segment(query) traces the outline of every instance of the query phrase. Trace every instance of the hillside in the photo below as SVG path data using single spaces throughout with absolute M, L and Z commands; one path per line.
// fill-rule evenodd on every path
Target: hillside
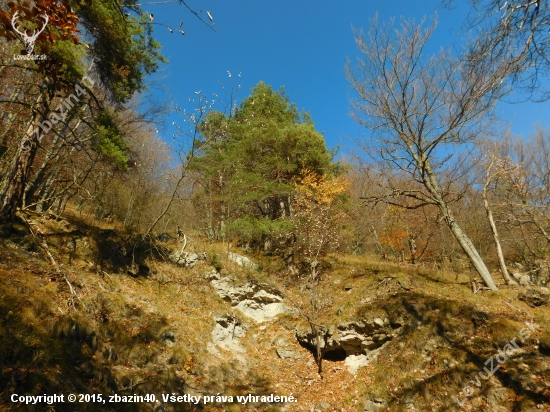
M 193 268 L 182 267 L 164 258 L 182 247 L 182 239 L 141 241 L 112 224 L 83 219 L 70 212 L 58 219 L 28 214 L 13 224 L 3 225 L 0 246 L 0 409 L 8 411 L 183 410 L 392 411 L 434 411 L 461 410 L 484 411 L 513 411 L 550 410 L 550 312 L 547 299 L 534 308 L 517 298 L 526 289 L 547 293 L 545 288 L 500 286 L 500 292 L 481 291 L 472 294 L 467 273 L 455 276 L 426 268 L 377 262 L 360 256 L 331 254 L 321 263 L 323 276 L 316 294 L 317 323 L 327 326 L 322 376 L 317 373 L 309 327 L 303 315 L 309 293 L 303 282 L 285 272 L 283 262 L 274 257 L 248 256 L 260 265 L 244 267 L 228 259 L 227 245 L 190 242 L 186 249 L 200 252 Z M 51 406 L 41 401 L 34 405 L 10 402 L 13 394 L 30 396 L 65 394 L 64 401 Z M 109 403 L 109 395 L 128 396 L 154 394 L 156 402 Z M 102 394 L 105 404 L 94 402 L 72 404 L 66 400 L 69 394 Z M 162 394 L 201 397 L 196 405 L 186 397 L 163 403 Z M 292 396 L 296 402 L 280 403 L 260 396 Z M 483 368 L 491 363 L 495 372 L 489 378 Z M 236 249 L 231 252 L 244 255 L 243 251 Z

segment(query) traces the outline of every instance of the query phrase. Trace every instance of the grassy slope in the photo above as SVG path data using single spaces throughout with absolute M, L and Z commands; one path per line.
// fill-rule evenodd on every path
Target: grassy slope
M 381 263 L 355 256 L 330 255 L 324 265 L 323 280 L 319 289 L 319 321 L 329 326 L 355 319 L 382 317 L 405 324 L 378 359 L 352 376 L 341 362 L 325 361 L 323 380 L 318 375 L 310 353 L 295 342 L 294 328 L 305 322 L 296 312 L 260 325 L 243 318 L 248 330 L 242 341 L 243 353 L 231 353 L 219 348 L 217 357 L 206 350 L 216 317 L 232 310 L 228 303 L 222 301 L 202 275 L 213 268 L 204 260 L 192 269 L 181 269 L 158 258 L 139 261 L 151 246 L 136 250 L 135 262 L 150 267 L 147 276 L 130 276 L 126 271 L 132 260 L 129 249 L 136 239 L 111 225 L 79 219 L 69 213 L 60 221 L 28 217 L 33 233 L 28 233 L 23 224 L 16 225 L 10 237 L 0 239 L 0 410 L 18 410 L 9 400 L 10 394 L 79 393 L 127 394 L 140 393 L 171 393 L 274 394 L 295 396 L 300 400 L 286 410 L 310 410 L 324 401 L 331 405 L 329 410 L 361 410 L 365 399 L 382 398 L 389 402 L 389 411 L 412 410 L 406 403 L 412 402 L 418 411 L 459 410 L 450 396 L 455 395 L 482 369 L 485 361 L 517 335 L 528 319 L 541 326 L 523 345 L 465 404 L 465 410 L 489 411 L 488 401 L 501 406 L 503 411 L 550 409 L 550 358 L 539 353 L 539 341 L 550 343 L 550 309 L 532 308 L 517 300 L 517 289 L 502 287 L 500 292 L 470 293 L 466 274 L 457 280 L 446 273 Z M 262 262 L 263 272 L 248 272 L 221 258 L 222 273 L 245 281 L 248 276 L 275 284 L 306 311 L 309 292 L 300 281 L 281 275 L 281 261 L 257 257 Z M 139 410 L 137 405 L 81 405 L 61 404 L 55 410 Z M 77 292 L 73 299 L 63 276 L 55 270 L 35 234 L 41 233 L 59 266 Z M 275 354 L 276 342 L 303 356 L 299 360 L 282 360 Z M 270 406 L 208 406 L 207 410 L 256 410 Z M 201 249 L 211 249 L 209 255 L 221 254 L 221 246 L 195 245 Z M 162 338 L 166 332 L 173 332 L 176 342 L 169 346 Z M 43 405 L 20 410 L 48 410 Z M 178 248 L 177 241 L 158 247 Z M 150 405 L 141 404 L 141 410 L 152 410 Z M 180 403 L 177 410 L 186 410 Z

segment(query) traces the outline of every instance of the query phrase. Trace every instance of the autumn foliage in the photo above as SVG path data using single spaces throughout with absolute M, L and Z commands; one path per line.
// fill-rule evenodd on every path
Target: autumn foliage
M 296 250 L 304 257 L 313 260 L 330 248 L 339 246 L 339 228 L 346 216 L 345 206 L 346 202 L 346 193 L 349 187 L 349 182 L 345 176 L 333 177 L 319 175 L 307 168 L 294 186 L 296 193 L 293 204 L 294 211 L 292 220 L 297 238 Z

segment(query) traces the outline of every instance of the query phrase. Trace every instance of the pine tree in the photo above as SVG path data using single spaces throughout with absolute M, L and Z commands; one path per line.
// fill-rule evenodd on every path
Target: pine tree
M 204 151 L 195 158 L 193 166 L 201 175 L 202 188 L 201 199 L 211 199 L 208 212 L 217 224 L 218 233 L 223 234 L 227 229 L 247 241 L 257 242 L 261 240 L 264 244 L 265 249 L 269 250 L 274 234 L 290 227 L 290 218 L 292 214 L 292 198 L 295 183 L 304 168 L 320 175 L 338 173 L 340 165 L 333 163 L 333 154 L 326 147 L 323 135 L 316 130 L 313 122 L 307 113 L 300 113 L 282 89 L 276 91 L 261 81 L 253 90 L 230 119 L 219 113 L 211 113 L 200 126 L 204 139 L 210 142 Z

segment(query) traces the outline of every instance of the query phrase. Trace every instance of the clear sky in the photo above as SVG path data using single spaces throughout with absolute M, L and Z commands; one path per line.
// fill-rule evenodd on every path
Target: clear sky
M 143 4 L 141 9 L 154 14 L 154 21 L 178 28 L 183 19 L 184 37 L 176 31 L 171 34 L 166 27 L 154 25 L 154 34 L 163 46 L 162 52 L 171 61 L 161 66 L 161 72 L 155 77 L 164 90 L 154 92 L 159 96 L 169 97 L 181 107 L 189 108 L 188 98 L 197 98 L 196 91 L 213 98 L 213 92 L 223 97 L 222 85 L 227 90 L 242 85 L 237 97 L 241 100 L 250 93 L 250 88 L 262 80 L 276 89 L 282 86 L 298 108 L 310 113 L 318 131 L 324 132 L 329 148 L 341 144 L 344 148 L 352 146 L 350 137 L 355 138 L 366 132 L 349 117 L 349 98 L 351 91 L 344 76 L 344 63 L 347 56 L 353 59 L 358 55 L 351 27 L 367 29 L 370 19 L 378 12 L 381 20 L 402 16 L 419 20 L 424 16 L 433 16 L 437 10 L 439 24 L 430 44 L 430 52 L 435 52 L 441 47 L 458 47 L 465 34 L 461 28 L 468 10 L 465 0 L 457 0 L 454 10 L 437 8 L 441 0 L 275 0 L 187 0 L 187 4 L 197 11 L 202 10 L 201 16 L 207 21 L 206 9 L 214 18 L 216 32 L 211 30 L 194 16 L 181 4 Z M 540 122 L 546 129 L 549 125 L 549 103 L 506 104 L 501 102 L 499 109 L 500 116 L 510 123 L 513 133 L 528 135 L 533 129 L 533 125 Z M 160 129 L 162 134 L 169 137 L 172 121 L 182 121 L 172 114 L 166 121 L 166 130 Z

